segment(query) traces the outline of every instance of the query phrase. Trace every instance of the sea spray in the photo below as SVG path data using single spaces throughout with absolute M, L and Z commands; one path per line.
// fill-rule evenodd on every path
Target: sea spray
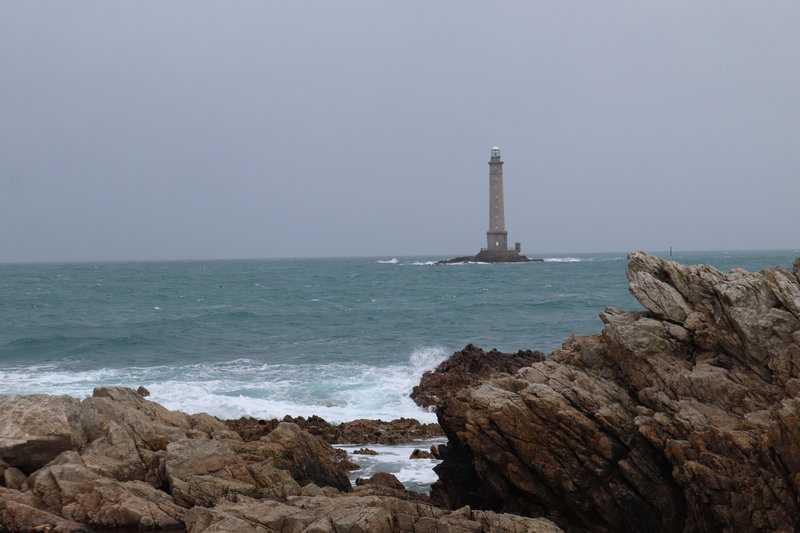
M 205 412 L 224 419 L 251 416 L 261 418 L 281 418 L 287 414 L 307 417 L 315 414 L 335 423 L 361 418 L 369 418 L 389 420 L 402 417 L 415 418 L 423 422 L 436 422 L 435 415 L 416 406 L 407 395 L 426 370 L 431 370 L 450 354 L 442 347 L 429 347 L 414 351 L 404 363 L 379 367 L 358 363 L 271 365 L 245 359 L 217 363 L 65 372 L 52 365 L 6 369 L 0 371 L 0 385 L 4 393 L 60 393 L 82 398 L 90 396 L 94 387 L 115 385 L 144 386 L 151 392 L 151 399 L 170 409 L 190 413 Z

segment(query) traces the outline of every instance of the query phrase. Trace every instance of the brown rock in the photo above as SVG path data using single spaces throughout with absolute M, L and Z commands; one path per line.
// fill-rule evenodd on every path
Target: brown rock
M 434 455 L 430 452 L 425 451 L 418 449 L 414 449 L 411 454 L 409 458 L 412 459 L 434 459 Z
M 195 439 L 224 438 L 239 439 L 238 435 L 230 430 L 222 421 L 206 414 L 189 415 L 169 410 L 154 402 L 147 400 L 135 391 L 124 387 L 103 387 L 95 389 L 93 397 L 85 399 L 80 405 L 80 424 L 90 443 L 80 452 L 85 466 L 100 475 L 122 481 L 139 480 L 147 482 L 158 488 L 167 482 L 162 475 L 162 465 L 167 444 L 189 437 Z
M 332 458 L 336 454 L 336 450 L 324 442 L 304 431 L 297 425 L 283 422 L 262 441 L 271 448 L 273 463 L 276 467 L 288 470 L 297 481 L 302 485 L 312 482 L 322 487 L 331 486 L 343 491 L 349 491 L 351 486 L 347 476 L 337 469 Z
M 797 275 L 779 267 L 755 273 L 734 270 L 726 274 L 706 265 L 687 267 L 638 252 L 630 254 L 628 276 L 631 291 L 648 311 L 632 312 L 609 308 L 601 316 L 605 326 L 601 335 L 571 337 L 547 360 L 520 369 L 512 376 L 495 376 L 438 398 L 437 416 L 450 441 L 440 449 L 444 462 L 436 468 L 441 480 L 433 486 L 432 497 L 453 508 L 465 505 L 549 517 L 570 531 L 787 531 L 800 529 L 800 506 L 795 495 L 800 487 L 800 399 L 793 397 L 800 389 L 800 286 Z
M 378 472 L 369 478 L 359 478 L 355 481 L 357 485 L 379 485 L 398 490 L 405 490 L 405 487 L 393 474 L 384 472 Z
M 190 507 L 194 505 L 213 506 L 220 500 L 235 494 L 258 496 L 257 484 L 243 460 L 228 446 L 218 440 L 199 440 L 183 439 L 170 443 L 167 447 L 165 461 L 165 469 L 172 496 L 179 505 Z
M 260 489 L 260 496 L 264 498 L 284 501 L 289 497 L 301 494 L 301 488 L 288 471 L 274 467 L 269 461 L 264 461 L 247 465 L 248 470 L 251 475 Z
M 131 389 L 123 387 L 98 387 L 93 391 L 93 396 L 83 401 L 81 407 L 81 423 L 90 441 L 107 436 L 109 426 L 113 421 L 129 431 L 137 447 L 154 451 L 166 449 L 167 443 L 187 437 L 187 432 L 192 427 L 190 415 L 169 410 L 154 402 L 147 400 Z
M 419 502 L 379 496 L 345 496 L 333 498 L 321 496 L 293 498 L 289 503 L 262 502 L 241 498 L 236 503 L 226 502 L 211 509 L 196 507 L 189 512 L 187 524 L 190 533 L 215 532 L 258 532 L 269 531 L 323 533 L 339 533 L 344 531 L 382 533 L 432 533 L 437 531 L 459 533 L 475 532 L 510 533 L 522 532 L 533 533 L 557 533 L 562 531 L 556 526 L 545 519 L 528 518 L 512 515 L 466 509 L 450 512 Z
M 143 397 L 147 397 L 150 396 L 150 391 L 143 386 L 139 386 L 136 391 L 139 395 Z
M 49 512 L 41 508 L 41 504 L 33 494 L 0 487 L 0 531 L 9 532 L 32 532 L 37 531 L 57 533 L 86 533 L 90 530 L 84 525 Z
M 354 462 L 344 459 L 338 462 L 336 466 L 339 470 L 346 471 L 351 471 L 358 470 L 362 467 Z
M 337 425 L 332 435 L 322 437 L 328 442 L 340 444 L 393 444 L 406 443 L 414 440 L 431 438 L 444 435 L 437 424 L 423 424 L 415 419 L 400 418 L 389 422 L 385 422 L 381 420 L 359 419 Z
M 439 447 L 436 445 L 432 445 L 430 449 L 430 453 L 433 458 L 439 460 L 441 459 L 441 455 L 439 451 Z
M 375 476 L 372 483 L 358 488 L 361 496 L 350 500 L 335 487 L 350 491 L 349 481 L 335 466 L 343 454 L 295 425 L 282 423 L 264 439 L 246 442 L 213 417 L 171 412 L 127 388 L 97 388 L 94 396 L 83 401 L 65 420 L 63 433 L 83 435 L 78 445 L 71 440 L 52 460 L 26 478 L 21 470 L 0 460 L 2 484 L 31 490 L 21 491 L 0 486 L 0 531 L 47 531 L 74 532 L 102 529 L 162 529 L 181 528 L 188 518 L 189 531 L 310 531 L 500 531 L 535 530 L 529 524 L 545 527 L 540 531 L 554 531 L 548 522 L 479 512 L 447 512 L 430 506 L 426 495 L 403 490 L 393 477 Z M 24 397 L 21 403 L 34 406 L 40 399 Z M 292 475 L 306 484 L 302 489 Z M 36 450 L 37 439 L 30 440 Z
M 167 494 L 157 490 L 145 483 L 137 481 L 121 482 L 102 477 L 81 466 L 74 464 L 62 464 L 46 467 L 31 476 L 33 483 L 32 492 L 43 504 L 47 511 L 73 521 L 98 527 L 151 529 L 156 528 L 176 528 L 182 526 L 184 517 L 184 510 L 175 504 Z
M 521 350 L 514 354 L 508 354 L 493 350 L 486 352 L 470 343 L 462 350 L 453 354 L 450 358 L 443 362 L 432 372 L 424 372 L 420 385 L 415 386 L 411 394 L 411 398 L 422 407 L 430 407 L 436 405 L 439 400 L 466 387 L 495 374 L 511 374 L 520 368 L 544 360 L 544 354 L 527 350 Z
M 157 463 L 152 451 L 145 444 L 140 441 L 138 446 L 134 437 L 134 433 L 129 425 L 112 420 L 106 420 L 104 424 L 105 435 L 92 440 L 84 449 L 81 456 L 83 464 L 92 471 L 103 476 L 123 481 L 148 479 L 154 485 L 160 484 L 155 477 L 147 475 Z M 151 458 L 146 464 L 144 460 L 145 456 Z
M 361 419 L 334 425 L 317 416 L 312 416 L 307 419 L 300 417 L 293 417 L 286 415 L 282 421 L 296 424 L 306 431 L 321 438 L 329 444 L 393 444 L 404 443 L 419 439 L 433 438 L 443 435 L 440 427 L 434 423 L 424 424 L 414 419 L 401 418 L 387 422 L 380 420 Z M 274 419 L 269 421 L 243 417 L 239 419 L 225 421 L 228 427 L 239 434 L 243 440 L 252 441 L 267 435 L 278 426 L 281 421 Z
M 378 452 L 374 450 L 366 448 L 362 448 L 355 450 L 351 453 L 358 455 L 378 455 Z
M 245 460 L 251 462 L 267 461 L 274 467 L 288 471 L 300 485 L 314 483 L 321 487 L 332 486 L 341 491 L 349 491 L 351 486 L 347 476 L 336 467 L 337 457 L 341 457 L 341 451 L 334 448 L 320 439 L 306 432 L 294 423 L 281 422 L 277 428 L 258 441 L 225 441 Z
M 3 474 L 4 486 L 10 489 L 19 490 L 24 490 L 26 487 L 27 476 L 21 471 L 13 467 L 7 467 Z
M 250 417 L 240 417 L 239 419 L 225 420 L 224 422 L 228 428 L 238 434 L 242 440 L 249 442 L 258 440 L 276 428 L 280 421 L 276 419 L 269 420 L 257 419 Z
M 79 421 L 79 400 L 66 396 L 30 395 L 25 396 L 7 395 L 0 398 L 0 459 L 26 473 L 30 473 L 39 468 L 64 451 L 80 448 L 87 440 Z

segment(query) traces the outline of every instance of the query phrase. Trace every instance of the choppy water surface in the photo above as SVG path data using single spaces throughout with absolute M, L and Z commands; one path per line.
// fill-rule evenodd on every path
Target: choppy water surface
M 434 422 L 435 416 L 416 407 L 407 396 L 422 374 L 467 343 L 509 351 L 527 348 L 550 352 L 571 332 L 582 334 L 600 331 L 602 325 L 596 314 L 608 306 L 640 308 L 627 290 L 624 253 L 545 257 L 544 263 L 433 265 L 434 258 L 383 258 L 0 265 L 0 393 L 51 393 L 85 397 L 98 385 L 146 386 L 153 399 L 172 409 L 194 412 L 205 411 L 221 417 L 278 417 L 316 414 L 334 422 L 359 418 L 413 417 Z M 678 253 L 673 258 L 685 264 L 708 262 L 724 270 L 737 267 L 755 270 L 777 264 L 790 266 L 798 251 Z

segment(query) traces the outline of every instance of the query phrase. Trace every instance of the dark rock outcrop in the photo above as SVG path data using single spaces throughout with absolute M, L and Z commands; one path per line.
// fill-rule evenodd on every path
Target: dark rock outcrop
M 237 432 L 244 441 L 256 440 L 267 435 L 282 422 L 294 423 L 304 430 L 330 444 L 397 444 L 419 439 L 426 439 L 443 436 L 441 429 L 436 423 L 421 423 L 415 419 L 401 418 L 386 422 L 381 420 L 361 419 L 336 424 L 332 424 L 315 415 L 308 418 L 300 417 L 292 417 L 287 415 L 281 420 L 276 419 L 266 420 L 247 417 L 224 421 L 230 429 Z
M 542 262 L 544 259 L 537 258 L 531 259 L 515 250 L 497 251 L 492 251 L 484 249 L 474 256 L 460 256 L 455 258 L 437 261 L 437 264 L 450 264 L 473 263 L 508 263 L 531 262 Z
M 623 531 L 800 531 L 800 300 L 799 258 L 792 271 L 779 267 L 752 273 L 737 269 L 726 274 L 708 265 L 684 266 L 637 251 L 628 256 L 629 289 L 647 310 L 639 313 L 610 308 L 600 315 L 605 325 L 601 334 L 569 338 L 551 357 L 518 370 L 513 376 L 498 376 L 447 393 L 435 392 L 439 421 L 451 441 L 439 449 L 445 461 L 437 469 L 441 479 L 433 486 L 432 497 L 453 508 L 468 504 L 475 507 L 549 517 L 568 531 L 618 532 Z
M 512 374 L 521 368 L 544 360 L 545 356 L 542 352 L 527 350 L 521 350 L 514 354 L 502 353 L 495 349 L 487 352 L 469 343 L 463 350 L 455 353 L 449 358 L 441 363 L 433 372 L 424 372 L 419 385 L 414 387 L 410 396 L 418 404 L 424 407 L 430 407 L 436 405 L 440 398 L 492 376 L 498 374 Z

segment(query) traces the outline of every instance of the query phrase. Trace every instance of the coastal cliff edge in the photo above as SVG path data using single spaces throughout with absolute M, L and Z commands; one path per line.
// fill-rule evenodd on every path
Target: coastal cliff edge
M 570 532 L 669 531 L 800 531 L 800 257 L 794 261 L 793 272 L 780 266 L 752 273 L 737 268 L 726 274 L 708 265 L 685 266 L 637 251 L 628 255 L 628 288 L 646 310 L 633 312 L 609 307 L 600 315 L 605 327 L 599 335 L 571 336 L 549 357 L 514 371 L 486 377 L 468 385 L 426 390 L 424 378 L 416 397 L 436 399 L 436 413 L 449 442 L 439 450 L 445 462 L 436 467 L 439 477 L 430 496 L 441 505 L 453 508 L 464 505 L 531 516 L 545 516 Z M 441 366 L 433 375 L 447 373 Z

